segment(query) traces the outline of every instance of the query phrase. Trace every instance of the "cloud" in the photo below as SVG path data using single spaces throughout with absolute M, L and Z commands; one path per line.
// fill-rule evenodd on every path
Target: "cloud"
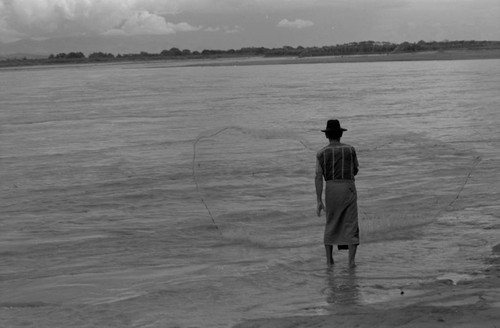
M 3 2 L 0 2 L 0 42 L 3 41 L 5 42 L 14 41 L 21 38 L 23 35 L 20 33 L 11 28 L 7 21 L 6 16 L 2 15 L 6 10 L 5 6 Z
M 0 0 L 0 42 L 9 42 L 25 38 L 46 39 L 55 37 L 110 34 L 127 35 L 167 35 L 192 31 L 215 32 L 210 35 L 238 33 L 242 36 L 241 40 L 258 44 L 283 37 L 283 32 L 291 34 L 299 28 L 305 33 L 310 32 L 313 37 L 306 39 L 318 43 L 370 39 L 377 39 L 394 41 L 445 38 L 459 38 L 499 39 L 500 0 L 481 0 L 479 5 L 477 0 L 258 0 Z M 335 23 L 336 39 L 332 40 L 331 23 Z M 283 17 L 305 17 L 309 19 L 280 20 Z M 298 42 L 303 42 L 304 35 L 292 35 Z M 278 27 L 289 31 L 279 31 L 280 35 L 273 34 Z M 415 26 L 407 27 L 406 22 L 415 22 Z M 266 21 L 258 19 L 266 16 L 271 18 Z
M 179 32 L 195 31 L 203 28 L 201 27 L 196 27 L 184 22 L 176 24 L 168 22 L 162 17 L 158 15 L 149 13 L 148 11 L 141 11 L 134 14 L 130 17 L 122 22 L 119 27 L 113 28 L 103 33 L 105 35 L 160 35 L 173 34 Z
M 166 34 L 199 29 L 187 23 L 181 25 L 177 22 L 171 23 L 162 21 L 162 17 L 188 12 L 225 14 L 230 13 L 244 13 L 256 10 L 262 11 L 277 10 L 286 6 L 287 10 L 294 8 L 315 6 L 322 2 L 326 2 L 330 0 L 310 0 L 305 3 L 301 0 L 156 0 L 0 0 L 0 42 L 18 38 L 46 38 L 62 36 L 106 34 L 118 33 L 125 34 L 136 34 L 141 33 Z M 237 32 L 241 29 L 226 29 L 226 32 Z
M 224 28 L 224 32 L 228 34 L 232 34 L 242 32 L 244 30 L 243 28 L 239 26 L 229 27 L 225 26 Z
M 228 34 L 233 34 L 241 32 L 245 30 L 240 26 L 236 25 L 235 26 L 211 27 L 209 27 L 203 28 L 203 31 L 208 32 L 222 32 Z
M 209 32 L 218 32 L 222 29 L 219 27 L 208 27 L 204 29 L 204 31 Z
M 298 19 L 297 19 L 294 21 L 290 21 L 287 19 L 282 19 L 277 25 L 278 27 L 293 28 L 301 29 L 313 26 L 314 24 L 314 22 L 306 20 Z
M 23 38 L 46 38 L 71 35 L 126 34 L 134 35 L 143 34 L 169 34 L 202 29 L 186 22 L 176 23 L 166 22 L 163 16 L 181 11 L 187 5 L 191 6 L 198 2 L 205 5 L 211 0 L 172 0 L 166 1 L 154 0 L 22 0 L 0 0 L 0 43 Z

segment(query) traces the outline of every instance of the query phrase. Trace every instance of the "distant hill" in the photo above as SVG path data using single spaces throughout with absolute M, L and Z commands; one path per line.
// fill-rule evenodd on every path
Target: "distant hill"
M 36 54 L 28 53 L 13 53 L 15 54 L 0 55 L 0 60 L 19 59 L 43 59 L 48 57 L 45 55 Z

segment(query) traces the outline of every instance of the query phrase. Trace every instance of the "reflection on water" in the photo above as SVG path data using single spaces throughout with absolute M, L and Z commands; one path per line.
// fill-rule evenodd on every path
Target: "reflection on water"
M 327 287 L 321 292 L 326 296 L 326 302 L 329 304 L 338 304 L 347 305 L 359 303 L 360 297 L 358 281 L 356 274 L 356 267 L 338 272 L 337 273 L 333 267 L 327 269 L 326 276 L 326 283 Z

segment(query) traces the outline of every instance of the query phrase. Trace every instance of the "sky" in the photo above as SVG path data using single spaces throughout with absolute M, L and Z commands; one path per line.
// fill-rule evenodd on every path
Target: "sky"
M 321 46 L 371 40 L 375 41 L 402 42 L 457 40 L 500 40 L 500 0 L 0 0 L 0 43 L 29 42 L 47 43 L 51 40 L 87 39 L 86 46 L 98 39 L 129 41 L 129 47 L 147 47 L 146 39 L 153 43 L 162 40 L 164 48 L 175 47 L 192 50 L 215 49 L 237 49 L 248 46 L 280 47 L 285 46 Z

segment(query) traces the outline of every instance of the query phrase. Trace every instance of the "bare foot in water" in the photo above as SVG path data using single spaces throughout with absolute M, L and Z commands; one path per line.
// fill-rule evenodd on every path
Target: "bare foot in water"
M 357 250 L 357 245 L 350 245 L 348 246 L 349 250 L 349 268 L 352 269 L 356 267 L 355 261 L 355 257 Z
M 326 254 L 327 262 L 327 266 L 332 266 L 334 264 L 333 255 L 333 246 L 331 245 L 325 245 Z

